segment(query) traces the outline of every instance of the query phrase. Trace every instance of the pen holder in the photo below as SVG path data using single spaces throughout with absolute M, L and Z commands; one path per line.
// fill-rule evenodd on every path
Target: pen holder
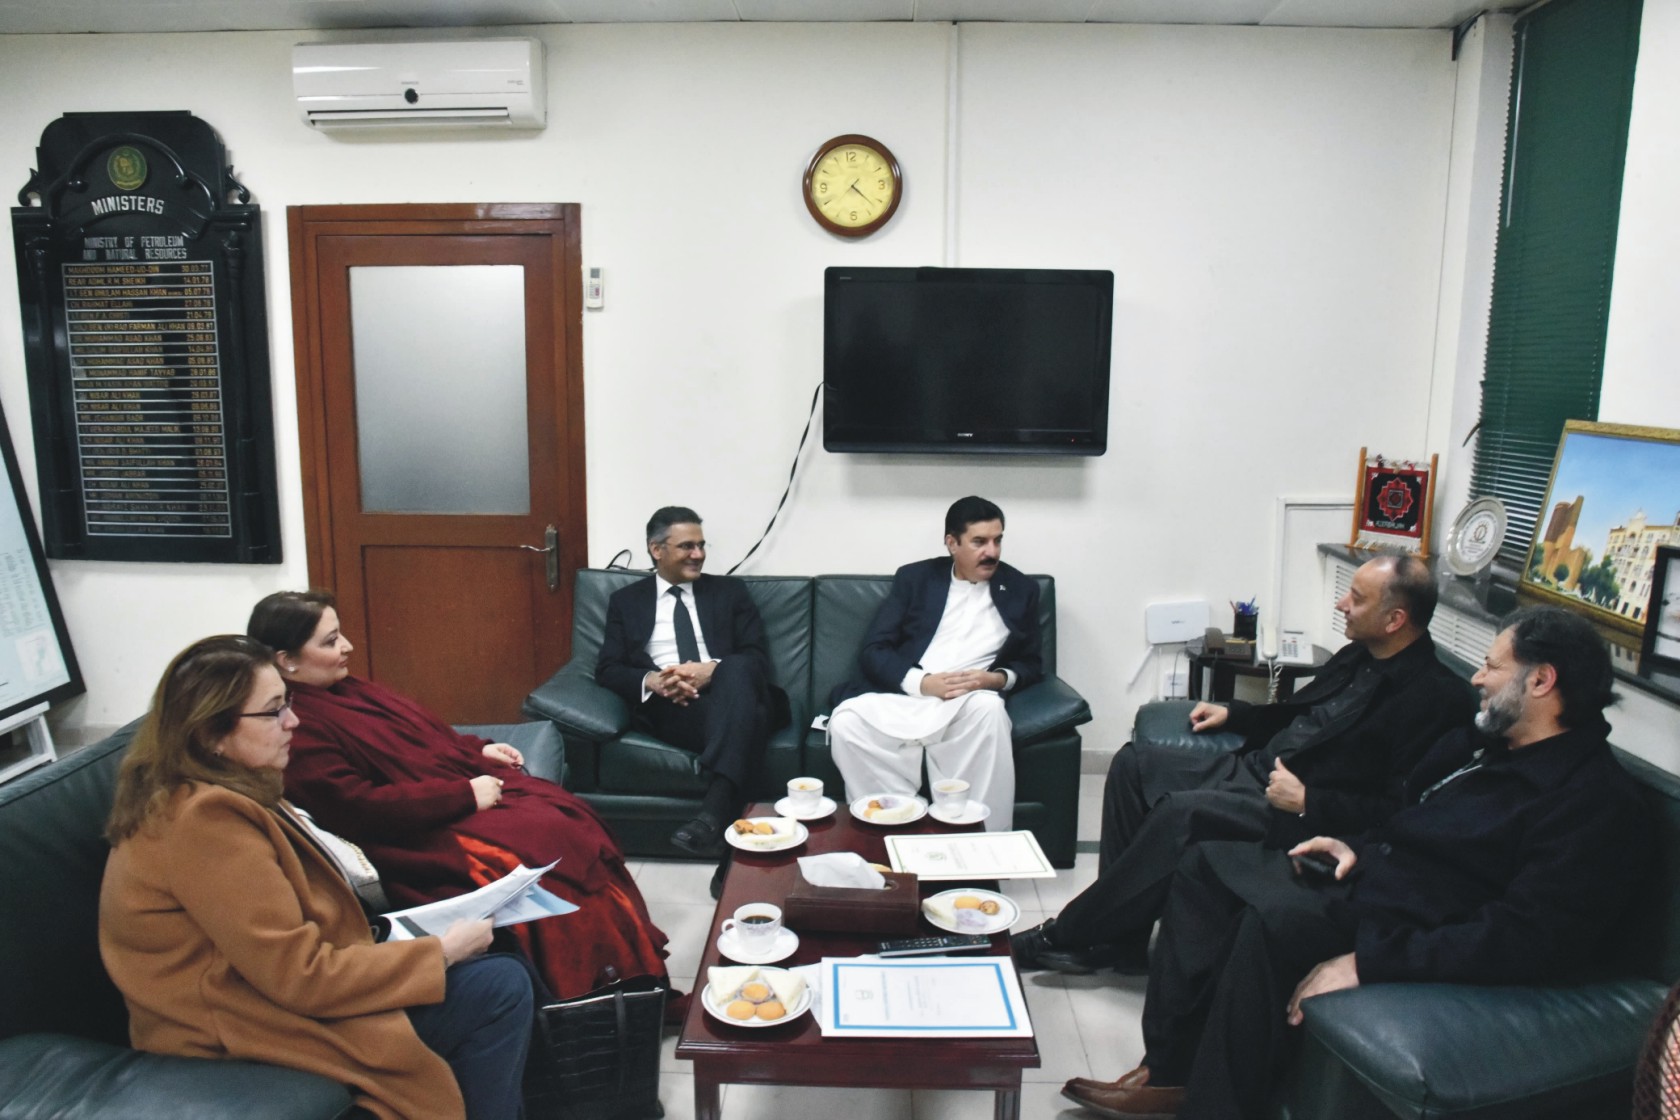
M 1235 613 L 1233 622 L 1232 637 L 1241 640 L 1254 641 L 1257 635 L 1258 611 L 1249 613 Z

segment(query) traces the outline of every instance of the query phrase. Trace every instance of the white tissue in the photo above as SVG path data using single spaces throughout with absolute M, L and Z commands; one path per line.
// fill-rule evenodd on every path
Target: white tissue
M 884 889 L 886 882 L 884 877 L 855 852 L 838 852 L 819 855 L 800 857 L 797 861 L 804 879 L 813 886 L 873 889 Z

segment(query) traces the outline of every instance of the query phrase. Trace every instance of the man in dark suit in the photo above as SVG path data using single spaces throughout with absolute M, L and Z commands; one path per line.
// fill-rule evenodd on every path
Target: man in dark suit
M 647 543 L 656 573 L 611 595 L 595 676 L 598 683 L 621 695 L 654 736 L 698 755 L 700 767 L 711 778 L 698 816 L 672 833 L 671 844 L 692 855 L 719 854 L 723 824 L 737 814 L 747 780 L 760 764 L 770 731 L 787 718 L 786 697 L 771 684 L 771 668 L 762 621 L 744 583 L 736 579 L 702 575 L 706 548 L 699 515 L 689 508 L 672 506 L 657 510 L 647 525 Z
M 949 555 L 906 565 L 896 572 L 890 593 L 875 616 L 858 659 L 860 676 L 834 689 L 829 730 L 833 754 L 850 798 L 877 793 L 913 795 L 921 786 L 924 754 L 930 782 L 956 777 L 970 782 L 970 800 L 989 807 L 988 829 L 1008 829 L 1012 821 L 1014 782 L 1011 729 L 1002 694 L 1035 684 L 1042 676 L 1037 583 L 1001 560 L 1004 513 L 992 502 L 971 495 L 954 503 L 946 514 L 944 542 Z
M 1474 679 L 1484 698 L 1474 728 L 1460 727 L 1437 742 L 1405 783 L 1406 807 L 1363 837 L 1308 839 L 1286 853 L 1250 842 L 1198 843 L 1175 872 L 1150 977 L 1143 1017 L 1144 1062 L 1112 1083 L 1075 1077 L 1063 1094 L 1103 1116 L 1260 1117 L 1304 1002 L 1331 991 L 1384 982 L 1565 983 L 1589 975 L 1650 863 L 1651 822 L 1639 790 L 1609 751 L 1603 709 L 1613 701 L 1611 664 L 1604 642 L 1581 616 L 1559 608 L 1536 608 L 1512 616 Z M 1333 873 L 1309 880 L 1290 864 L 1315 853 Z
M 1180 857 L 1192 843 L 1212 839 L 1261 840 L 1282 849 L 1313 835 L 1354 833 L 1376 824 L 1399 808 L 1403 780 L 1438 737 L 1474 715 L 1473 690 L 1437 659 L 1427 628 L 1436 603 L 1436 585 L 1428 565 L 1413 556 L 1381 556 L 1359 567 L 1339 607 L 1349 643 L 1328 661 L 1311 683 L 1288 701 L 1262 706 L 1198 704 L 1189 715 L 1194 732 L 1223 728 L 1247 735 L 1237 753 L 1128 745 L 1117 753 L 1106 780 L 1098 879 L 1048 922 L 1014 936 L 1017 964 L 1078 974 L 1109 966 L 1144 971 L 1150 932 L 1164 905 L 1168 883 Z

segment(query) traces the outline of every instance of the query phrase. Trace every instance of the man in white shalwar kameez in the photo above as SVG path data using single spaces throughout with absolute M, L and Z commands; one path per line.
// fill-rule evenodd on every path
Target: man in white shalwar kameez
M 930 785 L 946 777 L 968 780 L 971 800 L 989 808 L 988 830 L 1011 828 L 1015 789 L 1010 725 L 1003 696 L 1037 682 L 1042 675 L 1036 582 L 999 559 L 1005 522 L 1001 509 L 983 498 L 969 497 L 955 502 L 946 515 L 945 545 L 949 555 L 906 565 L 897 571 L 890 594 L 877 613 L 859 656 L 860 677 L 835 690 L 829 730 L 834 760 L 844 779 L 848 799 L 880 793 L 911 795 L 921 787 L 924 760 Z

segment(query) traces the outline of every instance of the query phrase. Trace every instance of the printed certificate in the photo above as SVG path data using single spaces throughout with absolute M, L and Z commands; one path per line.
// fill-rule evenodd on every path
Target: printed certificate
M 852 1037 L 905 1036 L 931 1038 L 1033 1037 L 1033 1030 L 1012 958 L 1003 956 L 893 960 L 874 958 L 825 958 L 821 964 L 820 1029 L 825 1036 Z
M 1007 832 L 916 835 L 889 835 L 886 839 L 889 861 L 894 871 L 914 873 L 923 881 L 1054 878 L 1056 874 L 1032 833 L 1024 830 Z

